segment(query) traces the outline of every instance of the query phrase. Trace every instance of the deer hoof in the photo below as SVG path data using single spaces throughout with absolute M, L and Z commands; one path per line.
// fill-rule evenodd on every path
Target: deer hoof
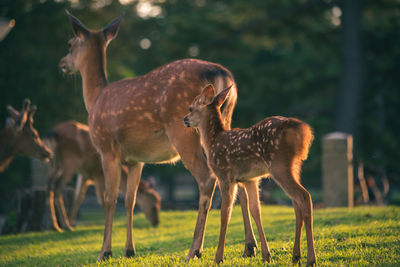
M 73 227 L 69 225 L 70 226 L 66 226 L 65 229 L 68 231 L 74 231 L 74 228 Z
M 124 255 L 126 258 L 130 258 L 135 256 L 136 253 L 134 249 L 130 248 L 131 249 L 126 249 Z
M 267 262 L 270 263 L 271 261 L 271 254 L 269 253 L 265 254 L 267 255 L 263 255 L 263 260 L 262 258 L 263 262 Z
M 316 261 L 314 260 L 310 261 L 308 261 L 306 265 L 307 266 L 316 266 Z
M 52 229 L 60 233 L 64 232 L 63 231 L 59 226 L 52 226 Z
M 254 257 L 256 254 L 257 248 L 257 244 L 255 243 L 247 243 L 245 247 L 245 248 L 244 252 L 243 257 Z
M 214 263 L 218 265 L 223 262 L 223 258 L 215 258 L 214 262 L 216 262 Z
M 300 267 L 301 263 L 301 256 L 299 255 L 295 255 L 297 256 L 293 256 L 292 263 L 293 261 L 293 265 L 294 265 L 298 264 Z
M 99 255 L 97 260 L 100 261 L 106 260 L 112 257 L 112 253 L 111 251 L 107 251 L 105 252 L 101 252 L 100 255 Z
M 201 258 L 202 254 L 199 250 L 195 250 L 194 253 L 194 257 L 198 258 L 199 260 Z

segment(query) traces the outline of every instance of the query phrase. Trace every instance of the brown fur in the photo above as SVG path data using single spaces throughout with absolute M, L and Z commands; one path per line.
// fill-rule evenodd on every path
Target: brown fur
M 106 76 L 106 47 L 116 35 L 121 18 L 117 18 L 100 31 L 89 30 L 76 18 L 69 14 L 76 36 L 70 40 L 71 50 L 60 62 L 61 69 L 66 72 L 80 71 L 82 77 L 84 102 L 89 115 L 89 129 L 92 140 L 101 157 L 105 180 L 105 226 L 103 244 L 98 260 L 111 256 L 111 242 L 113 217 L 120 179 L 121 164 L 128 166 L 128 177 L 126 198 L 127 216 L 127 239 L 124 256 L 130 257 L 136 254 L 132 236 L 132 213 L 142 169 L 145 163 L 161 163 L 172 162 L 181 159 L 196 179 L 200 193 L 198 217 L 195 228 L 192 246 L 188 252 L 187 259 L 200 256 L 203 248 L 205 225 L 215 186 L 216 178 L 209 169 L 204 157 L 197 132 L 184 127 L 182 119 L 194 97 L 200 93 L 203 86 L 210 83 L 214 84 L 217 90 L 221 90 L 228 85 L 232 85 L 233 89 L 223 111 L 223 120 L 226 127 L 230 129 L 231 117 L 237 99 L 236 86 L 231 73 L 226 69 L 218 64 L 192 59 L 179 60 L 160 67 L 140 77 L 108 83 Z M 246 243 L 255 243 L 254 235 L 246 228 Z M 246 227 L 251 224 L 248 217 L 244 217 Z
M 52 162 L 51 174 L 49 180 L 49 203 L 55 204 L 61 217 L 60 220 L 63 228 L 71 230 L 76 218 L 80 205 L 84 198 L 88 186 L 95 184 L 97 197 L 100 205 L 104 207 L 104 176 L 102 170 L 100 158 L 90 139 L 88 126 L 74 121 L 69 121 L 59 124 L 53 128 L 43 140 L 52 148 L 54 155 Z M 140 181 L 138 193 L 138 205 L 154 227 L 159 223 L 159 212 L 161 204 L 161 199 L 158 193 L 148 186 L 142 181 Z M 82 178 L 81 184 L 77 187 L 73 206 L 68 219 L 64 204 L 62 193 L 65 185 L 69 183 L 75 173 L 79 173 Z M 127 181 L 126 170 L 123 169 L 119 191 L 125 195 Z M 52 223 L 54 229 L 61 231 L 57 221 L 54 207 L 50 207 Z
M 296 233 L 293 257 L 293 263 L 297 263 L 300 259 L 300 234 L 304 222 L 306 226 L 307 241 L 308 249 L 307 265 L 315 265 L 316 260 L 312 229 L 312 208 L 311 195 L 300 185 L 300 172 L 302 161 L 306 159 L 313 137 L 311 127 L 298 119 L 281 117 L 269 117 L 246 129 L 227 129 L 222 122 L 219 108 L 229 94 L 230 87 L 215 96 L 213 85 L 208 85 L 190 106 L 190 112 L 184 119 L 185 124 L 190 127 L 197 127 L 200 133 L 202 144 L 207 155 L 209 165 L 217 176 L 222 198 L 221 213 L 221 227 L 219 241 L 215 261 L 218 265 L 223 259 L 226 234 L 236 190 L 238 183 L 242 183 L 247 189 L 251 213 L 256 223 L 260 238 L 263 260 L 269 262 L 271 257 L 269 249 L 262 226 L 258 190 L 259 178 L 270 176 L 277 182 L 293 201 L 296 215 Z
M 31 108 L 29 99 L 25 99 L 21 112 L 16 111 L 13 107 L 9 106 L 7 107 L 10 117 L 7 118 L 7 123 L 6 128 L 0 131 L 0 172 L 3 172 L 8 166 L 16 155 L 21 155 L 31 157 L 36 157 L 47 161 L 52 156 L 50 150 L 42 142 L 37 131 L 33 125 L 33 116 L 36 110 L 35 106 Z

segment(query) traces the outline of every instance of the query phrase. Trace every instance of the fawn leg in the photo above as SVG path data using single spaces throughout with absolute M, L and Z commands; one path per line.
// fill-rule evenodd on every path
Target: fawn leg
M 221 221 L 219 241 L 218 246 L 215 257 L 215 263 L 218 264 L 223 261 L 224 250 L 226 237 L 227 229 L 231 214 L 232 210 L 235 192 L 237 185 L 233 184 L 226 178 L 222 183 L 220 178 L 219 181 L 219 185 L 221 193 L 222 200 L 221 207 Z
M 293 251 L 293 265 L 294 265 L 298 264 L 300 267 L 301 263 L 301 234 L 304 222 L 302 217 L 301 210 L 300 206 L 294 201 L 292 201 L 293 206 L 295 211 L 296 219 L 296 230 L 294 246 Z
M 80 190 L 75 195 L 72 209 L 70 213 L 70 221 L 71 225 L 75 225 L 75 221 L 81 204 L 83 201 L 88 188 L 92 183 L 92 181 L 81 176 L 82 182 L 77 189 Z
M 254 256 L 256 255 L 257 245 L 257 241 L 256 241 L 250 220 L 249 211 L 248 196 L 246 191 L 245 188 L 244 189 L 240 183 L 238 186 L 238 195 L 241 207 L 243 217 L 245 234 L 245 247 L 243 255 L 245 257 L 249 257 Z
M 297 206 L 295 206 L 296 222 L 296 238 L 298 234 L 300 237 L 300 231 L 297 231 L 298 223 L 300 227 L 301 221 L 304 221 L 306 231 L 307 241 L 307 266 L 314 266 L 316 263 L 316 258 L 314 246 L 313 233 L 312 226 L 313 222 L 312 215 L 312 204 L 311 197 L 309 193 L 298 181 L 300 180 L 298 175 L 291 170 L 298 170 L 301 168 L 289 168 L 286 166 L 279 166 L 274 168 L 273 173 L 274 177 L 277 182 Z M 294 253 L 297 249 L 296 245 L 300 251 L 300 240 L 296 244 L 296 239 L 295 241 Z M 293 260 L 298 255 L 293 254 Z
M 133 223 L 132 225 L 133 217 L 133 212 L 136 200 L 136 195 L 142 171 L 144 164 L 142 163 L 136 163 L 136 164 L 128 166 L 128 170 L 127 185 L 125 197 L 125 204 L 127 216 L 127 238 L 124 255 L 126 257 L 133 257 L 136 253 L 132 235 L 132 231 Z
M 259 198 L 258 185 L 258 180 L 253 180 L 245 183 L 244 184 L 246 187 L 248 194 L 250 207 L 250 211 L 256 223 L 257 228 L 259 235 L 261 244 L 261 248 L 263 261 L 265 261 L 270 262 L 271 258 L 271 256 L 268 244 L 265 235 L 261 219 L 261 215 Z
M 97 259 L 100 261 L 108 258 L 112 256 L 111 246 L 112 240 L 112 228 L 113 220 L 117 198 L 121 172 L 120 159 L 116 154 L 109 152 L 102 154 L 102 163 L 105 181 L 104 211 L 105 215 L 105 223 L 104 236 L 102 248 Z

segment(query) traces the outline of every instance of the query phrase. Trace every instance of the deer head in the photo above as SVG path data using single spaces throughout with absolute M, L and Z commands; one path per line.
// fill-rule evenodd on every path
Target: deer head
M 159 214 L 161 206 L 161 198 L 157 192 L 145 182 L 139 184 L 138 192 L 141 194 L 137 194 L 137 199 L 136 199 L 139 205 L 146 217 L 150 222 L 152 226 L 157 226 L 159 223 Z
M 36 110 L 37 110 L 36 106 L 30 107 L 30 100 L 25 98 L 22 110 L 19 112 L 11 106 L 7 107 L 10 117 L 7 118 L 6 126 L 8 130 L 12 133 L 12 139 L 14 139 L 9 142 L 13 144 L 13 153 L 30 157 L 36 157 L 48 161 L 52 155 L 52 154 L 46 145 L 41 140 L 37 131 L 33 126 L 33 116 Z
M 69 53 L 61 59 L 59 65 L 62 71 L 66 73 L 73 73 L 79 70 L 82 70 L 85 64 L 92 61 L 92 56 L 96 54 L 96 56 L 105 54 L 106 47 L 107 47 L 111 40 L 113 40 L 117 34 L 122 15 L 115 19 L 102 29 L 98 31 L 91 30 L 85 27 L 81 21 L 66 11 L 72 25 L 75 36 L 68 41 L 69 49 Z M 96 60 L 104 60 L 101 64 L 105 63 L 105 56 L 101 56 L 101 58 Z

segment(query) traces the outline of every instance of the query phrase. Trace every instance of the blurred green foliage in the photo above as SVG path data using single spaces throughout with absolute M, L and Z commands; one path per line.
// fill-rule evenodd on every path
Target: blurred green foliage
M 0 117 L 3 121 L 7 116 L 5 106 L 10 104 L 19 109 L 24 97 L 29 97 L 38 108 L 35 125 L 42 134 L 58 123 L 70 119 L 74 119 L 86 123 L 87 116 L 82 97 L 80 74 L 72 76 L 61 75 L 57 62 L 68 52 L 67 40 L 72 37 L 72 28 L 63 9 L 68 9 L 90 28 L 99 29 L 121 13 L 125 14 L 117 37 L 108 47 L 108 77 L 110 81 L 144 74 L 156 67 L 181 58 L 194 57 L 219 63 L 231 70 L 238 85 L 239 96 L 233 122 L 233 127 L 247 127 L 265 117 L 275 115 L 299 117 L 313 126 L 316 138 L 310 156 L 303 169 L 303 182 L 310 186 L 320 186 L 321 160 L 321 138 L 334 129 L 333 120 L 335 109 L 340 108 L 340 103 L 334 104 L 342 67 L 340 9 L 341 1 L 329 0 L 283 0 L 279 1 L 239 0 L 224 1 L 204 0 L 137 0 L 124 5 L 115 0 L 91 1 L 2 0 L 0 4 L 0 16 L 16 20 L 15 27 L 0 44 Z M 400 155 L 399 130 L 400 93 L 398 89 L 400 56 L 400 3 L 396 0 L 373 1 L 364 0 L 362 10 L 362 38 L 365 72 L 357 122 L 356 159 L 371 165 L 385 168 L 393 181 L 398 181 Z M 5 196 L 18 186 L 29 185 L 29 164 L 19 158 L 5 173 L 0 174 L 0 195 Z M 170 176 L 184 168 L 180 164 L 178 168 L 162 167 L 145 168 L 144 173 L 158 173 L 158 177 Z M 144 40 L 151 46 L 146 49 L 140 47 Z

